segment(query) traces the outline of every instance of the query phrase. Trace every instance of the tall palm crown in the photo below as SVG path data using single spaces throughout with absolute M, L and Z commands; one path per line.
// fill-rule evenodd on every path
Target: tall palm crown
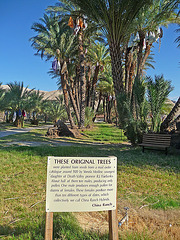
M 29 40 L 32 41 L 32 45 L 37 51 L 37 55 L 41 55 L 41 57 L 46 57 L 47 60 L 51 59 L 52 57 L 56 57 L 59 61 L 61 65 L 61 69 L 59 73 L 59 74 L 61 78 L 61 84 L 63 91 L 65 99 L 65 104 L 67 111 L 69 115 L 68 115 L 72 128 L 74 124 L 71 115 L 69 107 L 67 90 L 66 87 L 66 74 L 62 73 L 63 69 L 63 65 L 66 72 L 66 62 L 69 58 L 70 56 L 73 52 L 72 46 L 74 38 L 67 24 L 64 24 L 64 21 L 59 21 L 59 17 L 55 14 L 49 14 L 51 15 L 44 14 L 44 18 L 40 18 L 41 23 L 34 23 L 32 27 L 32 28 L 37 34 L 37 35 Z
M 127 30 L 131 24 L 133 19 L 135 18 L 138 12 L 144 5 L 145 4 L 153 2 L 150 0 L 140 0 L 142 1 L 136 0 L 92 0 L 88 1 L 84 0 L 71 0 L 69 1 L 79 6 L 82 12 L 83 12 L 90 18 L 95 21 L 104 32 L 109 41 L 112 38 L 118 42 L 119 43 L 121 43 L 123 38 L 126 34 Z
M 88 58 L 89 56 L 90 60 L 93 64 L 93 65 L 97 65 L 97 64 L 101 65 L 105 65 L 106 63 L 110 63 L 110 59 L 109 50 L 104 44 L 98 42 L 96 43 L 91 45 L 91 46 L 88 51 L 87 56 Z
M 125 78 L 125 84 L 127 92 L 131 92 L 132 80 L 134 82 L 135 76 L 140 77 L 142 76 L 145 65 L 148 57 L 151 51 L 153 44 L 159 40 L 159 44 L 161 43 L 161 39 L 163 35 L 162 29 L 158 27 L 164 26 L 168 26 L 169 23 L 173 23 L 178 21 L 177 15 L 175 12 L 177 5 L 173 5 L 166 4 L 170 1 L 164 0 L 154 0 L 152 5 L 147 7 L 147 5 L 143 6 L 132 23 L 131 28 L 131 32 L 130 30 L 131 37 L 127 33 L 127 40 L 126 44 L 127 48 L 125 52 L 126 59 Z M 133 80 L 129 70 L 132 68 L 133 64 L 137 65 L 133 75 Z M 133 60 L 133 56 L 135 57 Z
M 124 41 L 125 37 L 131 26 L 132 22 L 141 8 L 146 4 L 152 3 L 152 0 L 88 0 L 90 1 L 84 0 L 71 0 L 71 2 L 78 5 L 81 9 L 81 11 L 85 14 L 91 19 L 97 23 L 106 36 L 109 44 L 112 66 L 112 70 L 114 86 L 116 94 L 123 90 L 123 75 L 121 59 L 121 46 Z
M 44 56 L 48 60 L 57 54 L 56 51 L 58 48 L 60 51 L 60 59 L 64 59 L 69 56 L 70 52 L 70 48 L 73 42 L 74 36 L 69 32 L 69 28 L 62 23 L 64 22 L 57 21 L 60 19 L 55 14 L 51 14 L 51 15 L 44 14 L 44 18 L 40 18 L 40 22 L 38 23 L 34 23 L 32 27 L 32 28 L 37 34 L 36 36 L 31 38 L 30 40 L 32 43 L 33 48 L 37 51 L 36 55 L 41 55 L 42 59 Z

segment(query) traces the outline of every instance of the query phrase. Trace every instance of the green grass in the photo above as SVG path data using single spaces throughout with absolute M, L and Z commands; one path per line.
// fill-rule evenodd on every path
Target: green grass
M 118 128 L 114 125 L 115 126 L 105 123 L 96 123 L 94 128 L 90 130 L 86 130 L 82 132 L 87 136 L 87 138 L 91 141 L 95 141 L 103 143 L 107 143 L 116 144 L 125 141 L 127 141 L 127 139 L 122 130 Z
M 149 208 L 166 210 L 175 209 L 179 209 L 179 191 L 180 187 L 179 174 L 180 167 L 178 154 L 173 148 L 167 156 L 162 152 L 147 151 L 143 154 L 140 148 L 135 148 L 109 143 L 113 140 L 105 141 L 102 135 L 102 141 L 108 144 L 96 145 L 89 145 L 76 144 L 75 146 L 43 147 L 0 147 L 0 158 L 1 162 L 0 167 L 1 177 L 0 181 L 1 189 L 1 200 L 0 204 L 1 208 L 0 215 L 0 237 L 5 240 L 8 239 L 23 239 L 39 240 L 44 239 L 45 213 L 45 195 L 47 156 L 117 156 L 118 160 L 118 198 L 126 201 L 131 205 L 139 207 L 146 204 Z M 107 235 L 101 235 L 90 232 L 83 232 L 72 215 L 68 213 L 60 213 L 54 215 L 54 239 L 65 239 L 69 240 L 80 239 L 108 239 Z M 21 134 L 8 136 L 15 139 L 33 140 L 37 141 L 37 139 L 45 141 L 49 140 L 44 135 L 44 131 L 37 130 L 26 134 Z M 96 132 L 103 132 L 110 133 L 110 128 L 115 131 L 113 126 L 97 125 Z M 144 232 L 140 237 L 138 234 L 131 234 L 126 237 L 120 239 L 154 239 L 143 236 Z M 90 132 L 86 132 L 86 139 L 89 134 L 93 142 L 95 141 Z M 114 142 L 117 142 L 118 136 Z

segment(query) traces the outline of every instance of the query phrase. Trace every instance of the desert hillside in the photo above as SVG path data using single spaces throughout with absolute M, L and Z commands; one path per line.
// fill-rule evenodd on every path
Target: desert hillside
M 55 100 L 57 96 L 58 97 L 61 93 L 62 95 L 62 90 L 47 91 L 39 90 L 39 91 L 39 92 L 44 94 L 44 98 L 43 99 Z M 8 90 L 9 88 L 9 86 L 7 85 L 1 85 L 1 88 Z M 29 91 L 32 89 L 28 89 Z M 38 91 L 38 90 L 34 90 L 34 91 Z

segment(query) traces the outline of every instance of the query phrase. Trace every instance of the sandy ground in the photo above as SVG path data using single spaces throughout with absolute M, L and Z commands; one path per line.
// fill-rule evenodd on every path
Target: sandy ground
M 146 232 L 148 236 L 152 237 L 152 239 L 157 239 L 157 240 L 161 239 L 166 240 L 180 240 L 180 210 L 153 210 L 146 207 L 142 207 L 138 208 L 138 207 L 129 206 L 129 203 L 125 201 L 119 201 L 118 206 L 118 222 L 122 219 L 125 213 L 124 207 L 129 207 L 128 214 L 128 222 L 123 223 L 122 227 L 119 227 L 119 231 L 120 235 L 126 235 L 127 232 L 132 233 L 139 233 L 141 234 Z M 80 213 L 74 213 L 75 216 L 84 230 L 92 230 L 97 232 L 102 233 L 108 232 L 108 212 L 82 212 Z
M 22 141 L 24 142 L 20 141 L 14 141 L 12 142 L 6 143 L 3 145 L 9 146 L 13 146 L 11 145 L 18 146 L 30 146 L 28 147 L 41 146 L 47 145 L 50 146 L 58 146 L 56 145 L 63 146 L 71 146 L 74 144 L 63 142 L 44 142 L 28 141 Z

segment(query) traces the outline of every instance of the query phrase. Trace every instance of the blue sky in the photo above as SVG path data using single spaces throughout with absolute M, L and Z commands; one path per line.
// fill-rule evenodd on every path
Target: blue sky
M 54 0 L 0 0 L 0 12 L 1 10 L 0 19 L 0 81 L 4 84 L 15 81 L 19 82 L 23 81 L 25 86 L 41 90 L 49 91 L 56 90 L 57 88 L 56 80 L 51 78 L 47 73 L 51 67 L 51 62 L 46 62 L 39 57 L 34 55 L 35 51 L 31 46 L 29 39 L 35 35 L 31 27 L 33 23 L 38 21 L 43 15 L 45 9 L 50 5 L 53 5 L 58 1 Z M 177 25 L 170 25 L 167 30 L 164 27 L 164 34 L 159 52 L 159 43 L 154 44 L 155 48 L 154 49 L 156 65 L 154 64 L 156 70 L 148 70 L 147 74 L 152 76 L 164 74 L 164 79 L 171 80 L 174 87 L 173 91 L 170 95 L 170 99 L 175 100 L 180 96 L 180 79 L 179 81 L 180 73 L 180 50 L 174 42 L 178 35 L 174 30 L 177 29 Z

